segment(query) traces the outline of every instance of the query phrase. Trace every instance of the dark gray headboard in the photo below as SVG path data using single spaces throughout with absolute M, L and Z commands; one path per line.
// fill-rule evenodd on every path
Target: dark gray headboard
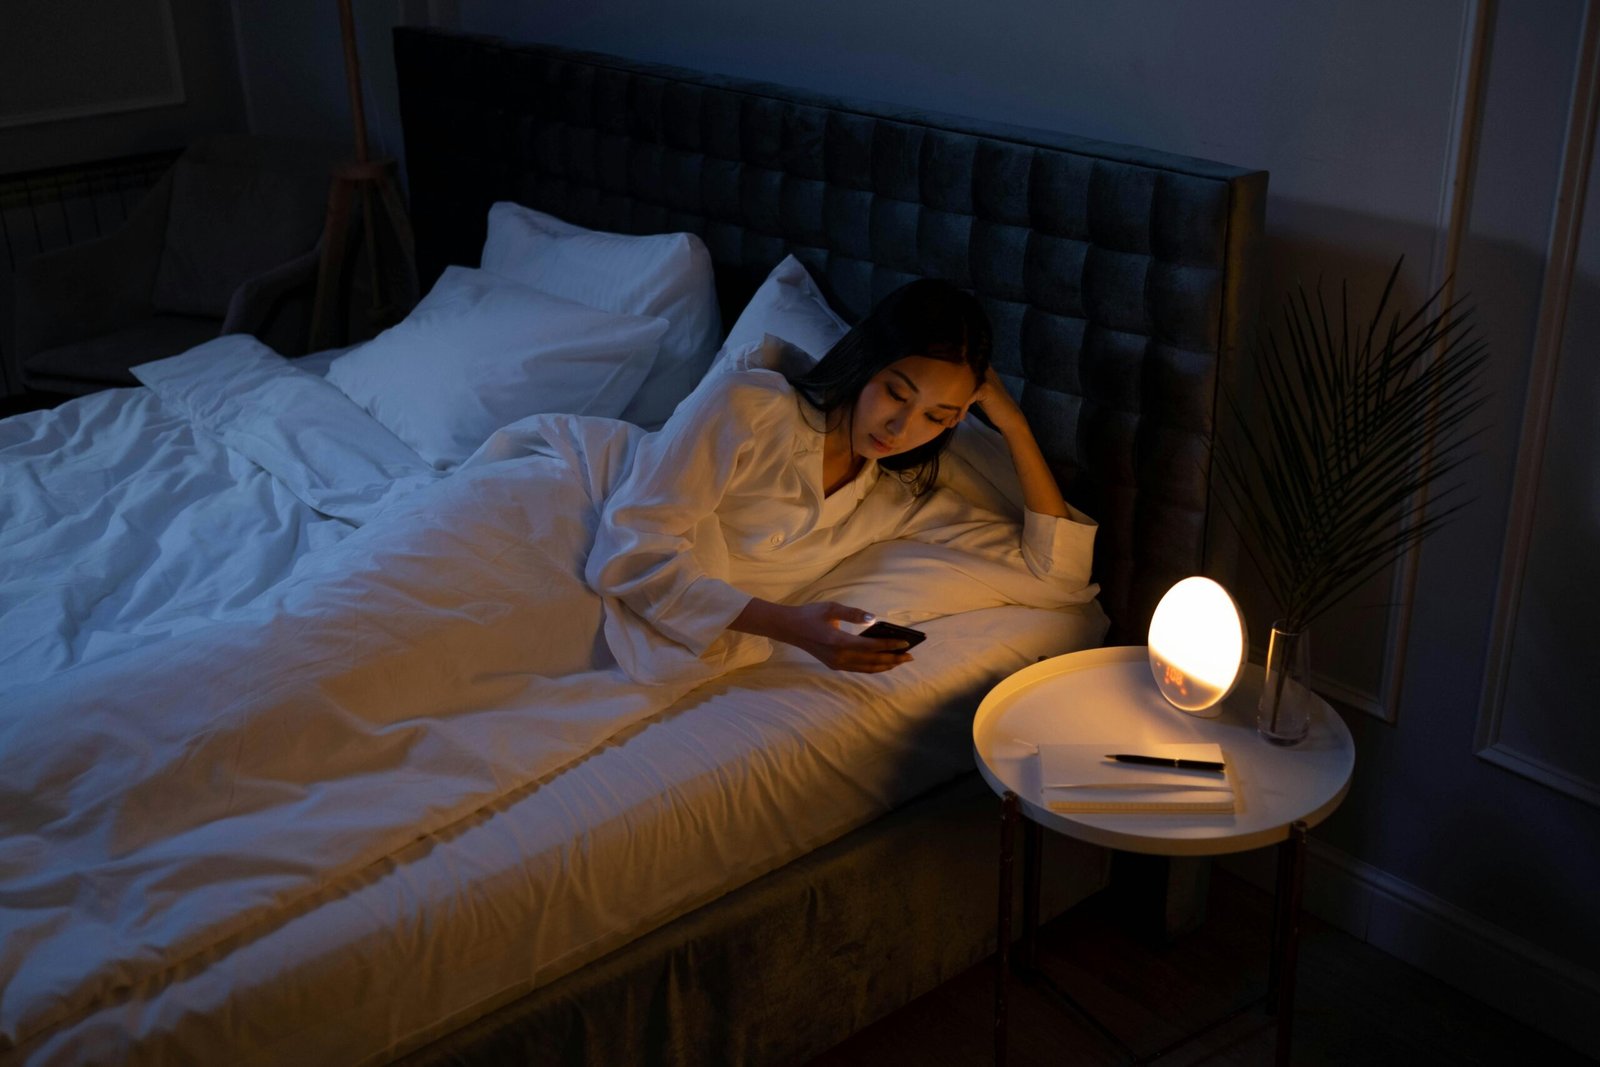
M 856 101 L 547 46 L 401 27 L 394 32 L 410 194 L 424 287 L 449 263 L 477 265 L 490 203 L 509 198 L 591 228 L 632 233 L 691 231 L 703 238 L 716 264 L 725 329 L 766 274 L 786 253 L 796 254 L 847 318 L 859 317 L 881 296 L 916 275 L 942 276 L 976 293 L 995 325 L 996 364 L 1016 392 L 1070 501 L 1100 521 L 1095 565 L 1115 643 L 1142 643 L 1153 605 L 1172 582 L 1205 568 L 1210 443 L 1219 381 L 1228 377 L 1254 310 L 1267 175 L 1187 157 Z

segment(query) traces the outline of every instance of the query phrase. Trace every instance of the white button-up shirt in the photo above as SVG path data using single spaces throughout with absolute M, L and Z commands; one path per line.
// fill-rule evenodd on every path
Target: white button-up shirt
M 1071 602 L 1088 584 L 1095 524 L 1078 512 L 1063 520 L 1027 512 L 1020 529 L 1014 519 L 982 510 L 959 494 L 939 488 L 915 498 L 897 476 L 868 461 L 852 481 L 828 495 L 823 490 L 823 419 L 777 371 L 748 366 L 714 372 L 678 409 L 664 427 L 640 441 L 629 474 L 608 497 L 586 569 L 588 584 L 602 595 L 616 598 L 662 634 L 700 656 L 754 597 L 781 601 L 821 576 L 846 557 L 880 540 L 906 538 L 934 542 L 1012 565 L 1024 581 L 1042 582 L 1040 604 Z

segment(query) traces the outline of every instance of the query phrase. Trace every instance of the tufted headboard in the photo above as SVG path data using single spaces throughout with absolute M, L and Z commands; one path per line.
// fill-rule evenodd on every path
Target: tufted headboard
M 1206 568 L 1210 446 L 1219 382 L 1230 374 L 1254 312 L 1267 174 L 1187 157 L 823 95 L 554 47 L 402 27 L 394 31 L 407 171 L 423 285 L 450 263 L 477 265 L 491 202 L 511 199 L 591 228 L 632 233 L 691 231 L 703 238 L 715 262 L 726 329 L 770 269 L 788 252 L 800 258 L 844 316 L 857 319 L 882 295 L 917 275 L 942 276 L 978 295 L 994 324 L 996 366 L 1017 395 L 1069 500 L 1099 521 L 1095 568 L 1114 643 L 1142 643 L 1155 602 L 1175 580 Z

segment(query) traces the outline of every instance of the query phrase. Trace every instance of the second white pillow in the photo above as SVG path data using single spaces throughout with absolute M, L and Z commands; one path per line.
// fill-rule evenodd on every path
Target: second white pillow
M 795 256 L 789 255 L 776 266 L 753 295 L 730 331 L 717 357 L 719 363 L 730 355 L 761 341 L 766 334 L 779 337 L 807 353 L 814 361 L 820 359 L 848 330 L 847 324 L 831 308 L 810 274 Z
M 436 468 L 449 470 L 464 461 L 495 429 L 524 416 L 551 411 L 617 418 L 651 368 L 668 324 L 663 318 L 615 314 L 552 295 L 481 270 L 451 266 L 404 321 L 332 362 L 325 377 Z
M 512 202 L 496 202 L 489 211 L 481 268 L 552 294 L 606 311 L 664 318 L 669 324 L 654 366 L 620 417 L 649 429 L 658 428 L 702 377 L 718 344 L 720 317 L 710 256 L 700 238 L 686 232 L 637 236 L 589 230 Z

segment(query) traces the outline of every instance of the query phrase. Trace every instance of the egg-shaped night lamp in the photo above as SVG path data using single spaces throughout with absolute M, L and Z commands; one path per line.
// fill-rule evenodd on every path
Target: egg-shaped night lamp
M 1220 711 L 1210 711 L 1232 692 L 1242 674 L 1248 648 L 1245 620 L 1235 601 L 1221 585 L 1208 578 L 1196 576 L 1178 581 L 1162 598 L 1152 616 L 1148 636 L 1148 659 L 1157 688 L 1172 705 L 1191 714 L 1214 715 Z

